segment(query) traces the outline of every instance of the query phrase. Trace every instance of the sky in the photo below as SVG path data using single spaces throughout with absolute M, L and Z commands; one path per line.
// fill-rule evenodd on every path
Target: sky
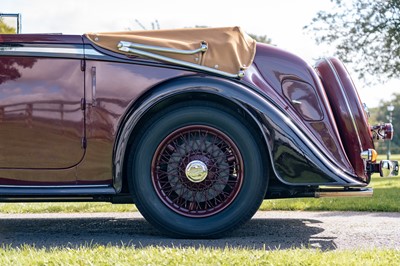
M 87 0 L 1 0 L 0 13 L 22 13 L 22 33 L 48 33 L 81 34 L 88 32 L 121 31 L 128 30 L 141 30 L 139 22 L 148 29 L 152 29 L 152 24 L 157 20 L 162 29 L 201 26 L 219 27 L 230 26 L 241 26 L 246 32 L 261 35 L 267 35 L 274 45 L 287 50 L 300 56 L 312 65 L 320 57 L 333 55 L 335 49 L 326 45 L 317 45 L 312 35 L 302 28 L 309 24 L 319 10 L 331 10 L 335 5 L 329 0 L 280 0 L 276 1 L 266 0 L 253 1 L 233 0 L 211 0 L 189 1 L 167 0 L 115 0 L 111 1 Z M 362 100 L 370 107 L 377 107 L 380 100 L 390 101 L 392 92 L 400 93 L 400 80 L 393 80 L 386 83 L 372 86 L 358 80 L 356 74 L 351 73 Z

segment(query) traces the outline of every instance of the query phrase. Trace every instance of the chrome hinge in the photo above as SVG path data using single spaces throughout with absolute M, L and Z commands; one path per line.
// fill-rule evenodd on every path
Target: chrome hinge
M 86 61 L 82 59 L 81 62 L 81 71 L 85 71 L 86 67 Z
M 81 98 L 81 103 L 80 101 L 81 106 L 81 110 L 85 110 L 86 108 L 86 102 L 85 98 Z
M 86 149 L 87 145 L 87 141 L 86 137 L 82 137 L 81 141 L 81 145 L 82 149 Z

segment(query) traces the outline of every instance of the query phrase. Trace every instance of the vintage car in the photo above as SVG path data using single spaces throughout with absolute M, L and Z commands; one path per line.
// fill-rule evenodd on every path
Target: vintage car
M 373 139 L 392 139 L 393 129 L 391 124 L 368 125 L 368 114 L 344 65 L 336 58 L 323 58 L 312 67 L 300 58 L 271 45 L 257 43 L 238 27 L 92 33 L 81 35 L 41 34 L 22 34 L 0 35 L 0 200 L 4 202 L 73 201 L 102 201 L 116 203 L 134 203 L 145 218 L 163 232 L 176 237 L 206 238 L 219 237 L 241 225 L 252 217 L 264 199 L 339 196 L 372 196 L 372 189 L 367 187 L 374 172 L 389 176 L 398 175 L 398 162 L 387 160 L 377 162 Z

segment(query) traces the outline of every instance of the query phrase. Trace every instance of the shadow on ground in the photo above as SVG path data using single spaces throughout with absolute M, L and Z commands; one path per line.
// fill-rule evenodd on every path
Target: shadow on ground
M 202 239 L 198 240 L 188 239 L 176 239 L 163 236 L 147 222 L 141 218 L 97 218 L 92 218 L 28 219 L 24 218 L 0 219 L 0 245 L 16 247 L 26 244 L 33 245 L 38 248 L 44 247 L 48 248 L 55 247 L 73 247 L 85 245 L 105 245 L 145 247 L 150 246 L 175 247 L 197 247 L 222 248 L 227 247 L 257 249 L 286 249 L 299 247 L 316 248 L 327 250 L 337 249 L 334 242 L 335 237 L 318 237 L 318 234 L 324 231 L 319 220 L 291 219 L 265 219 L 257 218 L 253 219 L 232 233 L 220 239 Z

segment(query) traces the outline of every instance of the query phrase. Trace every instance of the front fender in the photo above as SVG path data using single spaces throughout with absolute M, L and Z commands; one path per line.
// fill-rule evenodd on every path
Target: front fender
M 217 77 L 201 76 L 196 75 L 177 78 L 161 84 L 149 91 L 134 103 L 120 127 L 114 147 L 113 162 L 114 186 L 117 191 L 121 191 L 123 178 L 123 170 L 126 151 L 135 128 L 140 125 L 140 121 L 150 112 L 154 112 L 158 108 L 164 104 L 185 100 L 189 101 L 196 94 L 206 99 L 230 104 L 247 113 L 253 120 L 264 139 L 265 146 L 268 150 L 270 162 L 265 162 L 270 164 L 275 175 L 282 183 L 290 185 L 326 185 L 349 186 L 363 186 L 364 184 L 356 180 L 354 176 L 349 175 L 328 159 L 323 154 L 307 137 L 286 114 L 284 110 L 269 99 L 252 88 L 246 86 L 239 81 L 222 79 Z

